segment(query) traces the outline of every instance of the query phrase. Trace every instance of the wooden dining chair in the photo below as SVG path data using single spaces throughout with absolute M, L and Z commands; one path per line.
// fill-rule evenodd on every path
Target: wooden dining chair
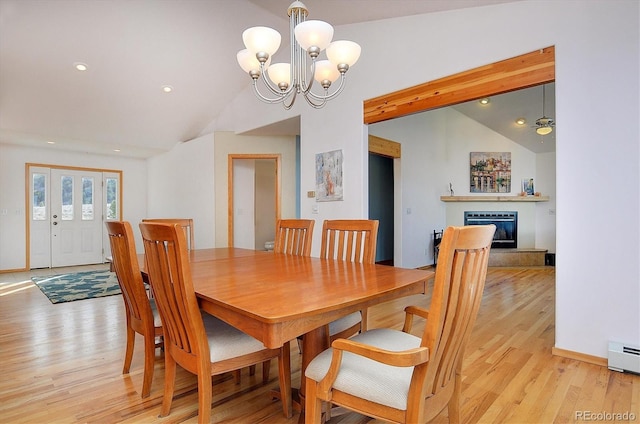
M 212 376 L 236 370 L 278 357 L 280 391 L 284 415 L 292 417 L 290 355 L 288 343 L 277 349 L 266 349 L 261 342 L 230 325 L 206 313 L 200 311 L 191 278 L 191 270 L 184 232 L 179 224 L 170 224 L 142 222 L 140 226 L 144 244 L 146 267 L 165 330 L 165 382 L 161 416 L 167 416 L 170 412 L 175 386 L 176 364 L 196 375 L 198 382 L 199 423 L 209 423 L 211 411 L 212 389 Z M 268 370 L 263 373 L 263 384 L 269 380 Z
M 195 249 L 194 226 L 193 219 L 189 218 L 157 218 L 151 219 L 147 218 L 142 220 L 142 222 L 151 222 L 173 224 L 179 224 L 183 230 L 185 234 L 187 241 L 187 245 L 189 251 Z
M 374 264 L 375 260 L 379 220 L 353 219 L 351 220 L 325 220 L 323 223 L 321 249 L 320 257 L 330 259 L 353 262 Z M 347 338 L 367 329 L 367 311 L 363 310 L 351 314 L 330 323 L 329 328 L 330 342 L 339 338 Z
M 429 310 L 413 306 L 407 307 L 403 331 L 381 328 L 367 331 L 348 340 L 342 339 L 334 341 L 331 348 L 318 355 L 306 368 L 306 397 L 305 410 L 307 423 L 320 423 L 322 400 L 369 416 L 396 423 L 423 423 L 432 419 L 447 406 L 450 423 L 460 423 L 461 377 L 464 350 L 474 324 L 483 294 L 490 248 L 495 230 L 495 225 L 446 228 L 442 239 Z M 421 338 L 409 334 L 414 316 L 425 318 L 426 324 Z
M 279 219 L 276 223 L 276 237 L 274 245 L 274 252 L 292 255 L 309 257 L 311 253 L 313 230 L 315 224 L 315 220 L 303 219 Z M 302 353 L 302 336 L 297 336 L 297 342 L 300 353 Z
M 313 232 L 315 221 L 307 219 L 278 219 L 276 225 L 276 236 L 274 246 L 274 252 L 300 256 L 310 256 L 311 252 Z
M 139 267 L 132 228 L 129 222 L 123 221 L 107 221 L 106 225 L 109 237 L 112 255 L 112 265 L 117 277 L 125 306 L 127 342 L 123 370 L 123 374 L 129 374 L 134 349 L 136 332 L 144 337 L 144 366 L 143 383 L 141 395 L 144 398 L 149 396 L 154 371 L 155 357 L 155 349 L 161 346 L 161 339 L 163 335 L 163 330 L 160 317 L 154 300 L 149 298 Z

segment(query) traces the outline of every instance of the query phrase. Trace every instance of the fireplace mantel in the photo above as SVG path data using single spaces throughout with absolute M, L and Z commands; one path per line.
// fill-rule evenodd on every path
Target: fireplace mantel
M 444 202 L 545 202 L 549 201 L 549 196 L 441 196 L 440 199 Z

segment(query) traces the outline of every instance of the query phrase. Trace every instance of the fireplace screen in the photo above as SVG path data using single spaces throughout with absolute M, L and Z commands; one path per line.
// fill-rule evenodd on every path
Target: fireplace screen
M 491 248 L 517 248 L 517 222 L 518 212 L 514 211 L 464 211 L 464 225 L 483 225 L 492 224 L 496 225 L 496 230 Z

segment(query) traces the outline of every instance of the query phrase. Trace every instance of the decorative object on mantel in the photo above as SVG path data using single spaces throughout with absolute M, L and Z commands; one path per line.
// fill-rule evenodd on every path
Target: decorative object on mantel
M 334 31 L 332 26 L 324 21 L 314 20 L 307 21 L 308 10 L 302 2 L 294 1 L 288 8 L 290 27 L 290 63 L 282 63 L 270 64 L 270 60 L 280 46 L 281 36 L 275 29 L 260 26 L 247 29 L 243 33 L 243 39 L 246 49 L 239 51 L 237 55 L 238 62 L 244 71 L 248 73 L 252 79 L 256 97 L 267 103 L 282 103 L 285 109 L 290 109 L 300 93 L 313 108 L 322 108 L 327 101 L 337 96 L 344 89 L 345 74 L 356 62 L 360 56 L 361 48 L 357 43 L 346 40 L 332 41 Z M 257 82 L 260 78 L 273 97 L 267 97 L 258 90 Z M 322 95 L 311 92 L 315 78 L 323 89 Z M 329 93 L 329 87 L 340 77 L 340 85 L 333 93 Z M 318 60 L 320 53 L 326 49 L 327 60 Z M 265 72 L 271 82 L 264 76 Z M 311 64 L 307 62 L 309 57 Z
M 454 191 L 452 187 L 452 183 L 450 181 L 449 185 L 449 189 L 451 197 L 452 196 L 454 196 Z
M 522 192 L 526 195 L 534 195 L 534 182 L 533 178 L 525 178 L 523 179 L 522 180 Z
M 511 152 L 470 152 L 470 193 L 511 193 Z
M 333 151 L 316 154 L 316 201 L 338 201 L 343 200 L 343 154 L 341 149 Z

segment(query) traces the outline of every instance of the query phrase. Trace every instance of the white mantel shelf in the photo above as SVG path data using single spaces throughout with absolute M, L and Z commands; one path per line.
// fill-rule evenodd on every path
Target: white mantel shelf
M 545 202 L 549 201 L 549 196 L 441 196 L 440 199 L 444 202 Z

